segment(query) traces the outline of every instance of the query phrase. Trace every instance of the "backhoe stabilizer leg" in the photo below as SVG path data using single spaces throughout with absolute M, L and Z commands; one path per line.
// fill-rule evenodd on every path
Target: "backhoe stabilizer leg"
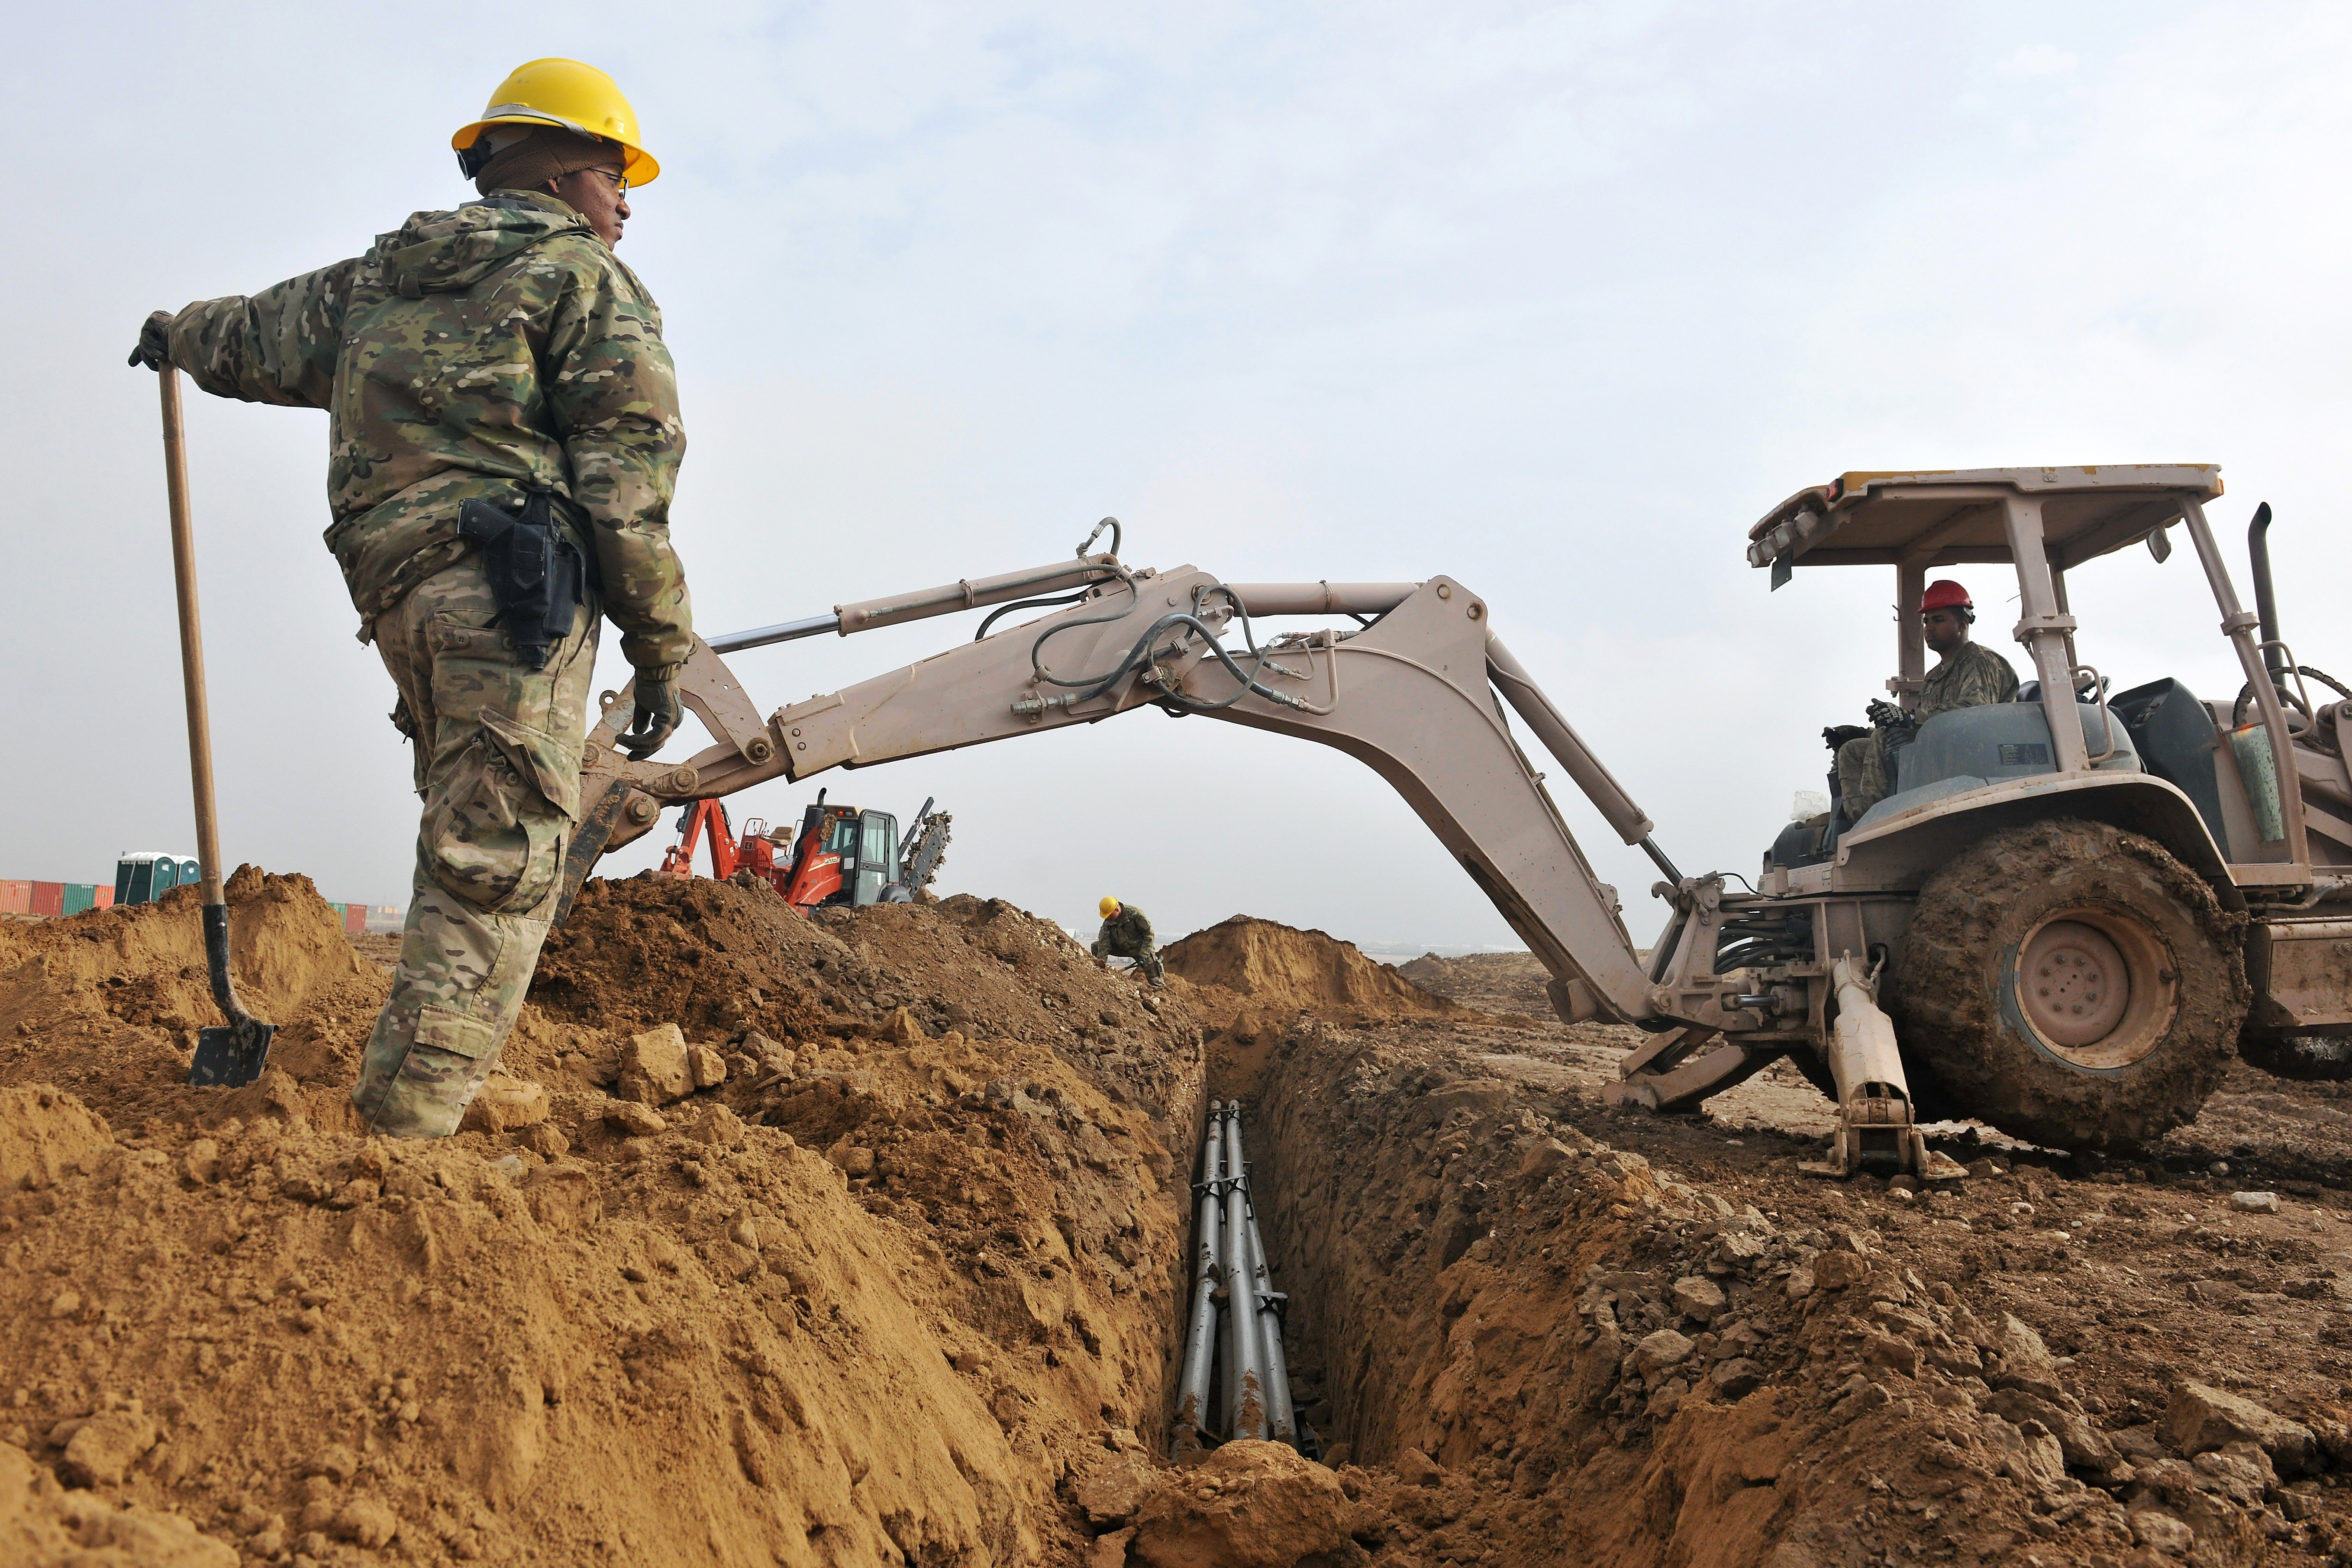
M 1849 952 L 1837 960 L 1831 976 L 1839 1008 L 1829 1046 L 1829 1064 L 1838 1093 L 1839 1122 L 1826 1162 L 1806 1162 L 1800 1167 L 1809 1173 L 1843 1177 L 1863 1171 L 1884 1175 L 1907 1173 L 1924 1180 L 1951 1180 L 1966 1174 L 1959 1163 L 1929 1149 L 1915 1122 L 1913 1106 L 1891 1019 L 1877 1004 L 1877 969 L 1867 968 Z
M 1704 1100 L 1746 1081 L 1784 1054 L 1779 1046 L 1722 1042 L 1717 1030 L 1693 1026 L 1656 1039 L 1629 1056 L 1620 1066 L 1621 1081 L 1602 1086 L 1601 1100 L 1610 1106 L 1673 1113 L 1696 1110 Z

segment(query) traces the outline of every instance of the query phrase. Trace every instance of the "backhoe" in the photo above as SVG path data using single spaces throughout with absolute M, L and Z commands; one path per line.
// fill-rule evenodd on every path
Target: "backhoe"
M 2330 908 L 2352 895 L 2352 789 L 2339 733 L 2352 701 L 2318 701 L 2273 624 L 2241 609 L 2202 509 L 2221 491 L 2216 468 L 2192 465 L 1851 474 L 1789 499 L 1750 530 L 1748 561 L 1784 582 L 1797 565 L 1891 564 L 1902 603 L 1916 605 L 1929 570 L 1959 563 L 2012 567 L 2022 608 L 2014 634 L 2032 663 L 2032 700 L 1938 714 L 1918 725 L 1888 796 L 1850 821 L 1838 810 L 1790 826 L 1765 854 L 1759 880 L 1681 873 L 1653 838 L 1653 824 L 1496 636 L 1490 600 L 1448 575 L 1416 583 L 1231 584 L 1199 569 L 1127 566 L 1110 519 L 1065 563 L 950 584 L 697 644 L 680 689 L 715 742 L 684 763 L 631 762 L 613 743 L 633 704 L 612 692 L 587 748 L 565 902 L 601 855 L 649 831 L 665 805 L 1157 708 L 1294 735 L 1353 754 L 1396 788 L 1550 972 L 1549 994 L 1561 1019 L 1633 1024 L 1650 1037 L 1623 1061 L 1613 1098 L 1655 1110 L 1693 1107 L 1787 1054 L 1837 1102 L 1840 1124 L 1822 1168 L 1957 1175 L 1919 1131 L 1933 1117 L 1976 1116 L 2021 1137 L 2076 1150 L 2135 1148 L 2194 1116 L 2237 1047 L 2283 1052 L 2352 1026 L 2352 923 Z M 2190 540 L 2246 685 L 2233 701 L 2201 702 L 2170 677 L 2117 692 L 2078 656 L 2066 573 L 2140 543 L 2165 559 L 2176 527 Z M 723 662 L 725 653 L 805 637 L 858 631 L 991 605 L 974 641 L 855 686 L 761 715 Z M 1512 713 L 1618 835 L 1653 860 L 1671 918 L 1645 959 L 1628 938 L 1616 892 L 1597 879 L 1508 722 Z M 1927 673 L 1916 618 L 1904 616 L 1891 694 L 1910 706 Z M 1258 621 L 1307 616 L 1348 623 L 1262 637 Z

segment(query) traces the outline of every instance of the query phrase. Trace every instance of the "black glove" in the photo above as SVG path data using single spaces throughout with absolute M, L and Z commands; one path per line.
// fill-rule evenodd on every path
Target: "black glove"
M 160 370 L 170 363 L 168 331 L 174 319 L 171 313 L 158 310 L 151 314 L 142 324 L 138 341 L 127 362 L 131 367 L 144 366 L 152 370 Z
M 1867 726 L 1840 725 L 1823 728 L 1822 736 L 1826 745 L 1833 752 L 1842 747 L 1845 742 L 1864 737 L 1871 732 Z
M 680 721 L 681 707 L 673 679 L 654 680 L 641 674 L 635 679 L 633 730 L 619 736 L 616 743 L 634 760 L 643 760 L 655 754 L 667 741 Z
M 1914 716 L 1898 705 L 1883 700 L 1877 700 L 1869 704 L 1865 714 L 1873 726 L 1886 729 L 1909 729 L 1916 723 Z

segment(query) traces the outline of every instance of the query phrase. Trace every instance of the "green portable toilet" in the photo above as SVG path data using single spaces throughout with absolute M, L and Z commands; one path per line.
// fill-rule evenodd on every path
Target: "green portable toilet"
M 197 860 L 163 852 L 125 852 L 118 859 L 114 902 L 117 906 L 152 902 L 174 886 L 198 880 L 200 873 Z

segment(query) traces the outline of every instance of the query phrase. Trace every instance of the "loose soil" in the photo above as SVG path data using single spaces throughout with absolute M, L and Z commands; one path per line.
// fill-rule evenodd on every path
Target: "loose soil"
M 1233 1041 L 1278 1037 L 1306 1016 L 1329 1023 L 1366 1024 L 1413 1019 L 1494 1022 L 1486 1015 L 1362 954 L 1357 948 L 1319 931 L 1303 931 L 1238 914 L 1219 924 L 1189 935 L 1163 950 L 1163 963 L 1199 1017 Z M 1509 1021 L 1533 1028 L 1534 1019 L 1521 1016 Z
M 429 1146 L 368 1138 L 344 1099 L 390 958 L 352 944 L 306 879 L 243 870 L 230 883 L 240 987 L 282 1029 L 266 1078 L 236 1092 L 184 1087 L 194 1029 L 211 1021 L 194 900 L 0 927 L 0 1560 L 14 1563 L 639 1563 L 1219 1564 L 2248 1563 L 2352 1559 L 2347 1499 L 2347 1110 L 2334 1083 L 2287 1083 L 2237 1066 L 2202 1117 L 2141 1159 L 2078 1159 L 1954 1126 L 1940 1144 L 1977 1173 L 1937 1193 L 1797 1175 L 1827 1132 L 1827 1107 L 1793 1069 L 1777 1067 L 1686 1119 L 1604 1112 L 1597 1100 L 1632 1032 L 1542 1022 L 1540 972 L 1524 953 L 1381 966 L 1328 937 L 1240 918 L 1171 945 L 1167 991 L 1101 967 L 1049 922 L 974 898 L 801 917 L 761 885 L 653 879 L 592 884 L 549 951 L 504 1062 L 465 1132 Z M 1302 1410 L 1333 1447 L 1320 1466 L 1274 1444 L 1230 1443 L 1182 1471 L 1163 1459 L 1195 1141 L 1208 1098 L 1240 1099 Z M 705 1087 L 658 1086 L 669 1026 Z
M 1165 1345 L 1185 1203 L 1171 1181 L 1201 1107 L 1199 1045 L 1181 1004 L 1104 971 L 1049 922 L 971 898 L 803 919 L 763 887 L 651 879 L 591 886 L 549 956 L 490 1093 L 499 1123 L 428 1145 L 367 1138 L 344 1097 L 387 977 L 354 952 L 306 879 L 240 872 L 230 887 L 240 984 L 256 1012 L 282 1025 L 270 1072 L 245 1090 L 190 1091 L 179 1082 L 206 1005 L 194 896 L 0 931 L 0 1559 L 67 1563 L 157 1516 L 187 1521 L 231 1561 L 1000 1563 L 1081 1561 L 1092 1532 L 1055 1490 L 1067 1474 L 1132 1451 L 1163 1423 Z M 606 1092 L 632 1034 L 659 1021 L 730 1061 L 726 1081 L 663 1107 L 622 1104 Z

